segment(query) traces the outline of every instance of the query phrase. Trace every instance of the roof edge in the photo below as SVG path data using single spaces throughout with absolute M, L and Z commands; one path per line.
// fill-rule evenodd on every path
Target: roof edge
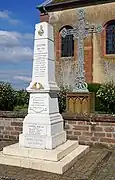
M 87 3 L 86 0 L 81 0 L 75 1 L 71 0 L 71 1 L 58 2 L 54 4 L 51 4 L 52 0 L 46 0 L 45 2 L 40 5 L 36 6 L 36 10 L 37 9 L 42 13 L 50 12 L 55 11 L 67 9 L 77 8 L 87 6 L 102 4 L 115 2 L 115 0 L 101 0 L 97 2 L 96 0 L 87 0 Z
M 46 6 L 53 1 L 51 0 L 45 0 L 44 2 L 36 6 L 36 8 L 40 8 L 41 7 Z

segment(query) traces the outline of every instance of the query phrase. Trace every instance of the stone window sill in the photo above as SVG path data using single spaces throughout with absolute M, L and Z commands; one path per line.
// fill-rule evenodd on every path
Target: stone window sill
M 60 57 L 60 60 L 74 60 L 74 57 Z
M 104 58 L 109 60 L 110 59 L 115 59 L 115 54 L 109 54 L 111 55 L 106 54 L 103 56 Z

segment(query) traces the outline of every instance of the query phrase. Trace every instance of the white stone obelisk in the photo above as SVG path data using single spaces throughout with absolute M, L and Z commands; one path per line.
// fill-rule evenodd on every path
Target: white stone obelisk
M 0 154 L 0 164 L 23 167 L 28 168 L 50 172 L 61 174 L 63 173 L 73 166 L 73 165 L 78 159 L 82 155 L 88 152 L 89 149 L 88 146 L 79 145 L 77 141 L 66 140 L 66 134 L 63 128 L 63 119 L 59 112 L 58 103 L 57 93 L 59 90 L 55 81 L 55 68 L 54 47 L 53 30 L 52 26 L 45 22 L 36 25 L 35 36 L 34 52 L 33 63 L 33 68 L 32 81 L 27 89 L 30 94 L 30 98 L 29 102 L 28 113 L 23 122 L 23 133 L 19 137 L 19 143 L 14 144 L 3 148 L 3 150 Z
M 62 144 L 66 141 L 66 133 L 63 129 L 63 119 L 59 112 L 58 103 L 57 92 L 58 94 L 59 89 L 55 81 L 55 65 L 54 50 L 54 46 L 53 27 L 47 23 L 45 22 L 41 22 L 43 23 L 36 24 L 35 31 L 34 51 L 33 60 L 33 68 L 32 81 L 27 89 L 27 90 L 30 94 L 30 98 L 29 102 L 28 113 L 23 122 L 23 132 L 24 133 L 19 136 L 19 144 L 22 148 L 23 147 L 46 149 L 52 149 Z

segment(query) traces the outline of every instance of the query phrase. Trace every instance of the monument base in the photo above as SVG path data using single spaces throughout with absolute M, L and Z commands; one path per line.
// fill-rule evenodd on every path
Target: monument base
M 78 145 L 78 142 L 76 141 L 68 141 L 54 149 L 50 150 L 35 149 L 29 148 L 19 147 L 19 144 L 9 145 L 11 146 L 4 147 L 2 152 L 0 152 L 0 164 L 10 165 L 13 166 L 17 166 L 21 167 L 34 169 L 44 171 L 60 174 L 62 174 L 66 171 L 73 166 L 73 165 L 80 157 L 88 152 L 89 148 L 88 146 Z
M 63 119 L 61 115 L 62 114 L 57 113 L 49 114 L 41 114 L 37 113 L 35 114 L 27 114 L 23 122 L 23 134 L 20 134 L 19 137 L 19 144 L 21 147 L 25 147 L 41 149 L 53 149 L 62 144 L 66 142 L 66 133 L 63 129 Z
M 25 147 L 29 148 L 28 147 L 34 148 L 47 149 L 52 149 L 62 144 L 66 141 L 66 133 L 67 132 L 63 131 L 61 133 L 50 136 L 42 136 L 38 137 L 37 135 L 30 135 L 26 134 L 28 135 L 20 134 L 19 137 L 20 146 L 27 148 Z

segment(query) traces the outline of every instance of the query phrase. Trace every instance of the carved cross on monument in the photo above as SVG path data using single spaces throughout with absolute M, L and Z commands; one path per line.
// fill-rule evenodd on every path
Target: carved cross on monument
M 78 22 L 77 26 L 76 26 L 72 29 L 68 29 L 64 28 L 61 32 L 61 35 L 63 38 L 67 36 L 68 35 L 73 35 L 74 39 L 78 39 L 78 68 L 76 80 L 75 85 L 75 87 L 73 91 L 76 92 L 88 92 L 87 85 L 86 81 L 85 83 L 84 65 L 84 38 L 91 34 L 92 33 L 99 33 L 101 32 L 103 28 L 102 25 L 98 24 L 99 25 L 90 24 L 85 21 L 85 11 L 82 9 L 78 9 Z

